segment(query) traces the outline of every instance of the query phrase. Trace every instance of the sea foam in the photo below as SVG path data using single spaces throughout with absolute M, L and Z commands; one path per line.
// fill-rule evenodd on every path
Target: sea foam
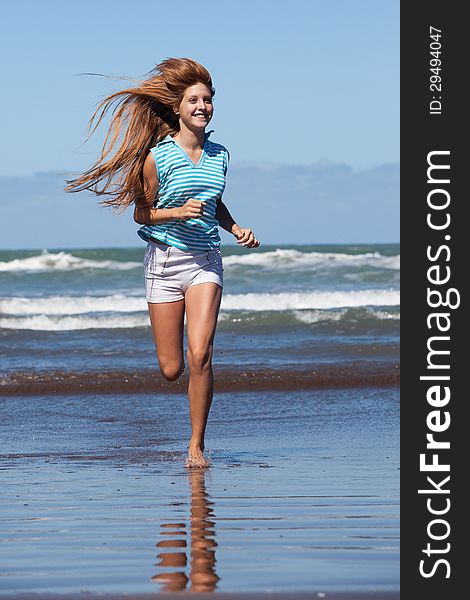
M 230 269 L 238 266 L 259 267 L 277 270 L 290 269 L 314 270 L 323 268 L 350 267 L 356 268 L 364 266 L 382 269 L 400 270 L 400 255 L 386 256 L 376 252 L 357 254 L 322 252 L 304 252 L 294 249 L 278 249 L 262 252 L 250 252 L 246 254 L 231 254 L 223 257 L 224 267 Z M 29 257 L 7 261 L 0 261 L 0 272 L 19 272 L 23 271 L 38 272 L 91 269 L 125 270 L 141 268 L 143 263 L 135 261 L 96 260 L 81 258 L 67 252 L 51 253 L 44 249 L 41 254 Z
M 300 309 L 321 309 L 366 306 L 395 306 L 400 304 L 399 291 L 393 290 L 372 289 L 357 291 L 318 291 L 266 293 L 226 294 L 222 296 L 221 310 L 232 310 L 264 311 L 269 310 L 278 311 Z M 120 313 L 146 311 L 147 305 L 144 296 L 115 294 L 101 297 L 87 296 L 52 296 L 40 298 L 13 297 L 0 299 L 0 315 L 66 315 L 83 314 L 97 312 L 116 312 Z
M 142 266 L 141 263 L 106 260 L 96 260 L 80 258 L 66 252 L 50 253 L 44 249 L 41 254 L 30 257 L 8 261 L 0 261 L 0 271 L 7 272 L 15 272 L 28 271 L 33 272 L 56 271 L 66 271 L 82 269 L 98 269 L 127 270 Z
M 136 312 L 148 310 L 144 295 L 141 293 L 137 296 L 129 296 L 118 294 L 98 297 L 92 296 L 52 296 L 37 298 L 16 297 L 0 299 L 0 314 L 7 315 L 71 315 L 98 312 Z
M 304 252 L 294 249 L 278 249 L 273 251 L 250 253 L 245 255 L 233 254 L 223 258 L 224 266 L 231 266 L 242 265 L 253 266 L 257 265 L 274 269 L 293 268 L 297 267 L 302 268 L 334 267 L 351 266 L 356 267 L 367 266 L 379 268 L 399 270 L 400 266 L 400 255 L 386 256 L 376 252 L 357 254 L 322 252 Z

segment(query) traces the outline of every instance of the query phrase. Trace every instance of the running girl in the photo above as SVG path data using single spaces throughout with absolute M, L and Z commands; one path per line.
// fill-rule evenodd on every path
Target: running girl
M 189 370 L 188 395 L 192 430 L 185 467 L 203 467 L 210 466 L 204 455 L 206 426 L 213 395 L 214 380 L 212 366 L 213 346 L 223 286 L 223 263 L 220 248 L 219 225 L 237 238 L 237 244 L 256 249 L 260 245 L 251 228 L 239 227 L 222 200 L 230 154 L 225 147 L 209 139 L 211 132 L 206 133 L 206 128 L 213 116 L 214 108 L 212 99 L 215 93 L 210 74 L 201 64 L 186 58 L 170 58 L 163 61 L 150 72 L 151 76 L 138 86 L 113 93 L 102 101 L 90 120 L 89 129 L 101 109 L 99 120 L 90 132 L 91 136 L 112 104 L 117 102 L 99 160 L 83 174 L 67 182 L 66 191 L 75 192 L 89 190 L 104 198 L 101 202 L 122 212 L 129 206 L 134 205 L 134 220 L 141 225 L 138 234 L 147 244 L 144 260 L 144 270 L 146 297 L 159 366 L 162 374 L 169 382 L 178 379 L 185 370 L 183 351 L 184 317 L 186 313 L 188 342 L 187 359 Z M 121 133 L 123 138 L 113 157 L 108 158 Z

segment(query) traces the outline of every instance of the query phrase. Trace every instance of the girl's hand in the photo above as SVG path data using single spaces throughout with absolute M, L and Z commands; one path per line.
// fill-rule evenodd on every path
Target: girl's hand
M 203 215 L 203 208 L 206 204 L 206 202 L 197 200 L 190 198 L 183 206 L 178 208 L 178 218 L 182 220 L 186 221 L 192 218 L 197 218 Z
M 260 242 L 254 236 L 254 234 L 250 228 L 239 228 L 234 231 L 233 234 L 237 239 L 237 244 L 243 245 L 250 248 L 254 248 L 259 246 Z

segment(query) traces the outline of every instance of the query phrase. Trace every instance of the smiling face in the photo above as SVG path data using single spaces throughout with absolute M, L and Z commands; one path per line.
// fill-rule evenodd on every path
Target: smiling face
M 184 125 L 189 129 L 193 131 L 204 129 L 212 118 L 213 112 L 213 108 L 212 97 L 209 88 L 204 84 L 198 83 L 189 87 L 185 90 L 183 98 L 179 106 L 175 111 L 180 120 L 180 125 Z

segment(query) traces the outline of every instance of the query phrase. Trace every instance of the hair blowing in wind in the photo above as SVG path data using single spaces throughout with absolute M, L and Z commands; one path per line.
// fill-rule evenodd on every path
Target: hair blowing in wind
M 65 181 L 68 185 L 63 189 L 68 192 L 77 192 L 88 190 L 99 196 L 106 196 L 100 202 L 122 212 L 129 206 L 146 197 L 142 171 L 149 149 L 168 135 L 175 135 L 179 130 L 179 119 L 172 109 L 179 106 L 184 94 L 185 89 L 197 83 L 204 83 L 214 96 L 215 92 L 209 72 L 200 64 L 188 58 L 167 58 L 150 71 L 151 77 L 141 82 L 138 86 L 115 92 L 101 101 L 89 122 L 87 132 L 90 132 L 85 142 L 90 138 L 109 109 L 114 105 L 112 119 L 98 160 L 85 172 L 73 179 Z M 99 112 L 98 121 L 93 125 Z M 119 148 L 112 154 L 117 144 Z

